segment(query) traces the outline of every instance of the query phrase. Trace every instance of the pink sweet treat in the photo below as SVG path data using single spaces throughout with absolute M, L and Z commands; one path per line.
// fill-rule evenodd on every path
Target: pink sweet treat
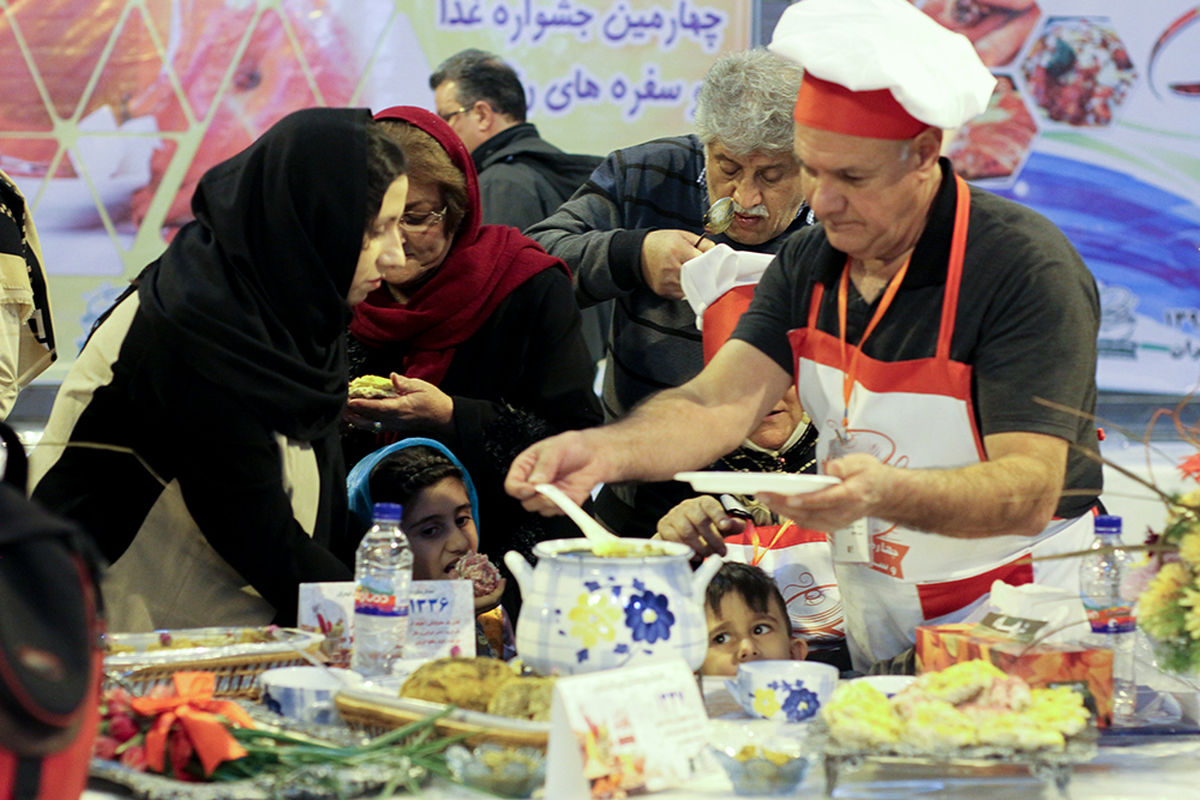
M 471 553 L 462 557 L 449 572 L 450 577 L 470 580 L 473 582 L 474 596 L 479 597 L 490 594 L 495 591 L 499 584 L 500 578 L 499 570 L 491 563 L 486 555 L 482 553 Z

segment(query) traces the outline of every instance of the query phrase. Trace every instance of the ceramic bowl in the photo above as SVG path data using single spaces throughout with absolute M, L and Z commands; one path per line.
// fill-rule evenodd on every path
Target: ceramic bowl
M 319 724 L 331 724 L 340 720 L 332 699 L 340 689 L 359 685 L 362 679 L 358 674 L 346 669 L 324 668 L 316 666 L 293 666 L 267 670 L 260 677 L 263 704 L 268 709 L 284 716 L 304 722 Z
M 545 757 L 542 751 L 532 748 L 514 748 L 491 744 L 484 744 L 471 750 L 461 745 L 454 745 L 446 749 L 447 763 L 455 779 L 464 784 L 501 796 L 515 798 L 529 797 L 545 781 Z
M 805 778 L 816 755 L 807 745 L 803 729 L 774 720 L 714 720 L 709 723 L 709 750 L 727 775 L 736 794 L 744 796 L 774 796 L 794 794 Z
M 744 663 L 739 666 L 736 677 L 726 681 L 729 692 L 748 714 L 762 718 L 785 720 L 789 722 L 805 722 L 815 717 L 822 705 L 827 702 L 838 682 L 839 676 L 837 668 L 829 664 L 817 662 L 785 660 L 763 660 Z

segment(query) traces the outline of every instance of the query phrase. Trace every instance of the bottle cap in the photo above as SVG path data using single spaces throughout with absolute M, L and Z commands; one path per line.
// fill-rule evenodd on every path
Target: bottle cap
M 1122 520 L 1120 516 L 1112 515 L 1097 515 L 1094 520 L 1094 530 L 1097 535 L 1103 535 L 1120 534 L 1122 530 Z
M 402 518 L 402 505 L 396 503 L 378 502 L 373 504 L 373 518 L 376 520 L 387 520 L 399 522 Z

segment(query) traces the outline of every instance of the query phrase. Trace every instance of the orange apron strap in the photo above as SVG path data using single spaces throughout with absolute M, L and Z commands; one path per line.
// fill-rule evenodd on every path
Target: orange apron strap
M 810 301 L 809 315 L 807 325 L 809 329 L 816 329 L 818 314 L 823 297 L 824 287 L 823 283 L 818 282 L 815 286 Z
M 970 197 L 968 184 L 959 176 L 955 174 L 956 190 L 956 208 L 946 283 L 943 299 L 943 306 L 936 354 L 939 360 L 949 359 L 950 347 L 956 319 L 957 305 L 962 274 L 969 218 Z

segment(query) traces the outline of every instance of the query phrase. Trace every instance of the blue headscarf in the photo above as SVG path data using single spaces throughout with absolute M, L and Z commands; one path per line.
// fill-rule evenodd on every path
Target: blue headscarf
M 369 480 L 376 465 L 392 454 L 402 449 L 422 445 L 427 446 L 445 455 L 461 473 L 471 506 L 477 531 L 480 527 L 477 494 L 470 474 L 453 453 L 438 441 L 426 438 L 414 437 L 404 439 L 376 450 L 361 459 L 353 468 L 347 476 L 347 487 L 350 513 L 367 527 L 373 522 L 373 505 L 370 493 Z

